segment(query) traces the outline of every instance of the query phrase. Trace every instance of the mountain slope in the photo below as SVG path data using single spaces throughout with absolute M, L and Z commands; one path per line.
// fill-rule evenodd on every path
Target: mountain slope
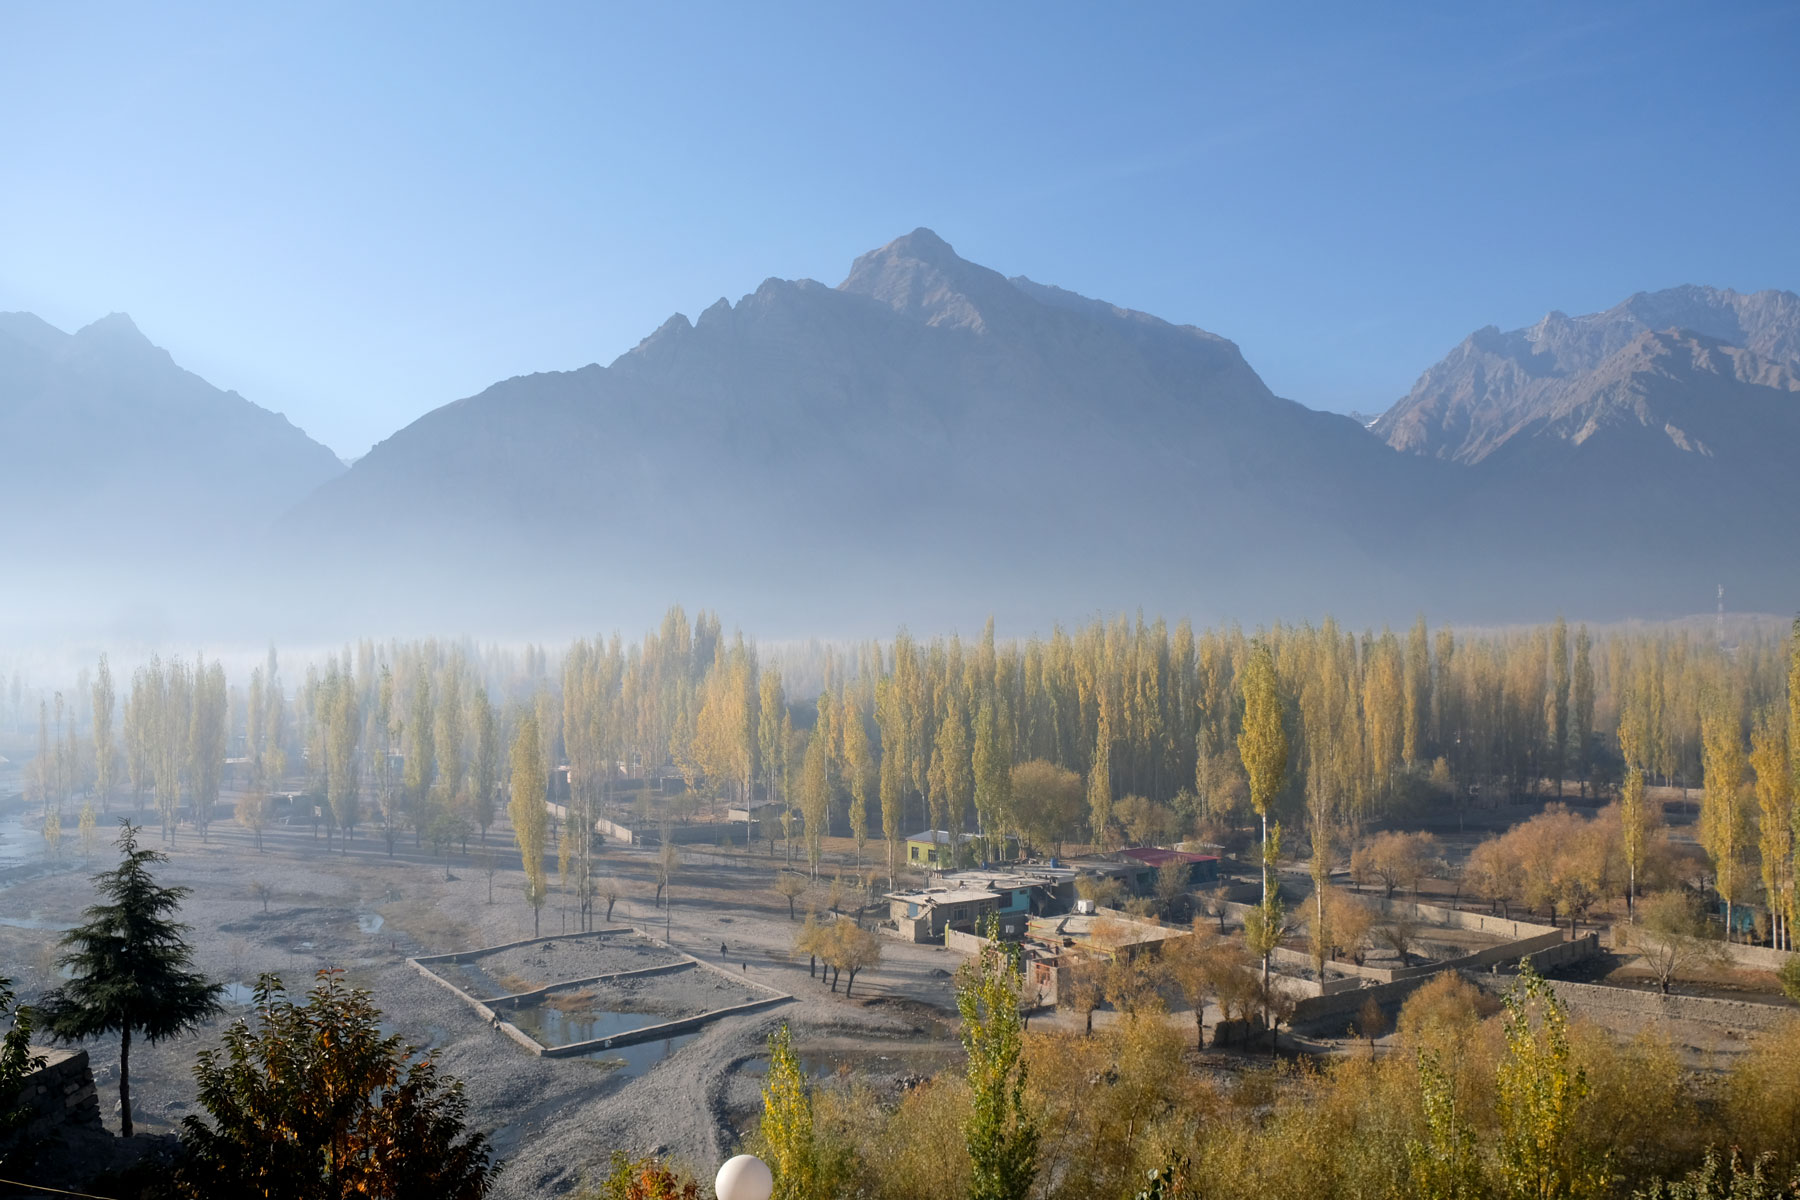
M 5 532 L 8 552 L 33 564 L 120 556 L 141 561 L 161 561 L 177 548 L 203 546 L 215 554 L 232 539 L 260 538 L 273 518 L 343 470 L 336 456 L 278 415 L 209 384 L 176 365 L 166 351 L 153 346 L 124 314 L 112 314 L 70 335 L 29 313 L 0 314 L 0 444 L 18 450 L 9 456 L 8 489 L 30 515 Z
M 349 563 L 376 552 L 410 554 L 404 571 L 434 578 L 470 545 L 509 571 L 543 571 L 594 597 L 618 598 L 642 586 L 781 622 L 856 614 L 873 628 L 896 620 L 975 619 L 991 608 L 1037 622 L 1125 604 L 1264 617 L 1315 612 L 1391 593 L 1391 541 L 1410 498 L 1446 469 L 1394 455 L 1353 422 L 1275 397 L 1228 340 L 997 273 L 961 259 L 931 231 L 919 230 L 858 259 L 841 286 L 772 279 L 734 306 L 720 300 L 691 324 L 678 315 L 609 366 L 515 378 L 432 413 L 387 440 L 287 517 L 283 533 Z
M 1634 297 L 1606 312 L 1572 319 L 1555 312 L 1527 331 L 1480 330 L 1422 377 L 1411 393 L 1375 423 L 1374 432 L 1403 453 L 1463 464 L 1456 487 L 1421 515 L 1420 540 L 1478 551 L 1494 597 L 1551 591 L 1572 610 L 1621 615 L 1660 615 L 1700 609 L 1711 585 L 1724 584 L 1733 604 L 1754 611 L 1789 611 L 1800 602 L 1800 475 L 1790 466 L 1800 442 L 1800 298 L 1789 292 L 1740 293 L 1687 286 Z
M 1800 296 L 1779 290 L 1746 294 L 1687 285 L 1654 293 L 1640 293 L 1605 312 L 1572 318 L 1554 311 L 1533 327 L 1504 333 L 1491 326 L 1476 332 L 1422 376 L 1410 393 L 1374 423 L 1374 431 L 1397 450 L 1453 461 L 1476 464 L 1517 436 L 1541 437 L 1569 426 L 1558 417 L 1608 394 L 1621 403 L 1631 389 L 1617 386 L 1630 371 L 1643 369 L 1655 377 L 1644 342 L 1646 335 L 1677 330 L 1723 346 L 1742 348 L 1764 364 L 1748 371 L 1732 367 L 1740 382 L 1751 383 L 1757 370 L 1800 367 Z M 1645 386 L 1666 398 L 1671 389 L 1651 383 Z

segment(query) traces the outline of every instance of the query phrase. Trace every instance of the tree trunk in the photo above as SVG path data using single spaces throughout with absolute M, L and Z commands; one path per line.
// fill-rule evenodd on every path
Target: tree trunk
M 1266 855 L 1268 839 L 1268 820 L 1266 811 L 1261 814 L 1261 827 L 1263 855 L 1262 870 L 1262 879 L 1263 885 L 1262 898 L 1263 906 L 1267 909 L 1269 897 L 1269 866 Z
M 129 1080 L 129 1063 L 131 1036 L 130 1026 L 126 1025 L 123 1030 L 121 1036 L 119 1089 L 121 1109 L 121 1136 L 127 1138 L 133 1137 L 133 1132 Z

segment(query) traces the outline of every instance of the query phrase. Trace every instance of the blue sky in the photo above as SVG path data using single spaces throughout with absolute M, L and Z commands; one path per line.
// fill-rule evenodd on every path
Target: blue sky
M 1230 336 L 1276 391 L 1320 408 L 1381 410 L 1471 329 L 1605 307 L 1635 291 L 1694 281 L 1741 289 L 1799 288 L 1800 5 L 1774 4 L 1128 5 L 431 4 L 147 5 L 9 2 L 0 15 L 0 310 L 26 309 L 68 329 L 121 309 L 187 367 L 290 418 L 349 457 L 428 410 L 515 374 L 610 361 L 674 313 L 745 294 L 770 275 L 840 281 L 854 255 L 925 224 L 968 258 Z

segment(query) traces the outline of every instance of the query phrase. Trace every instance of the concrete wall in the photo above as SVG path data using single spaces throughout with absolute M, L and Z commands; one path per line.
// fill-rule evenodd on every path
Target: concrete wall
M 45 1062 L 38 1070 L 27 1076 L 11 1096 L 2 1097 L 7 1108 L 16 1105 L 30 1109 L 34 1116 L 18 1137 L 26 1141 L 49 1136 L 65 1126 L 102 1129 L 101 1109 L 86 1050 L 32 1046 L 28 1051 L 32 1058 L 41 1057 Z
M 628 927 L 572 934 L 549 935 L 472 951 L 410 958 L 406 960 L 417 972 L 439 984 L 470 1005 L 481 1019 L 537 1057 L 565 1057 L 604 1047 L 619 1046 L 693 1030 L 720 1016 L 750 1011 L 792 1000 L 792 996 L 762 982 L 750 980 L 665 943 L 642 928 Z M 764 992 L 768 998 L 644 1028 L 593 1042 L 547 1048 L 499 1014 L 498 1007 L 518 1007 L 517 1001 L 540 997 L 556 990 L 619 978 L 690 969 L 709 970 L 742 985 Z M 633 933 L 682 957 L 683 962 L 554 984 L 529 992 L 484 1002 L 429 967 L 430 962 L 459 962 L 507 948 L 610 933 Z
M 441 962 L 459 963 L 472 961 L 483 956 L 514 948 L 546 942 L 640 932 L 633 927 L 619 926 L 530 938 L 471 950 L 432 955 L 417 956 L 413 961 L 426 964 Z
M 987 938 L 953 929 L 946 929 L 943 936 L 946 949 L 972 957 L 977 956 L 988 943 Z
M 1668 995 L 1638 989 L 1560 981 L 1551 983 L 1555 994 L 1571 1011 L 1607 1027 L 1626 1032 L 1635 1032 L 1671 1021 L 1689 1021 L 1734 1031 L 1767 1032 L 1800 1018 L 1800 1009 L 1790 1006 L 1701 997 Z M 1471 976 L 1478 987 L 1501 994 L 1512 984 L 1507 977 Z

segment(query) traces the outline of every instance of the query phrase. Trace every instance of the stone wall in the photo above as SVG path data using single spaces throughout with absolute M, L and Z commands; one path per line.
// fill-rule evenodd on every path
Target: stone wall
M 1403 1001 L 1428 980 L 1429 976 L 1416 976 L 1389 983 L 1305 998 L 1298 1002 L 1289 1024 L 1295 1031 L 1341 1034 L 1355 1015 L 1372 999 L 1385 1010 L 1395 1011 Z
M 1779 970 L 1795 957 L 1794 952 L 1758 946 L 1749 946 L 1732 943 L 1726 946 L 1726 951 L 1733 964 L 1754 969 L 1774 972 Z
M 1559 927 L 1525 920 L 1512 919 L 1412 901 L 1354 893 L 1364 903 L 1385 916 L 1400 914 L 1413 916 L 1425 925 L 1466 930 L 1514 941 L 1537 937 L 1557 931 Z
M 86 1050 L 32 1046 L 30 1055 L 44 1058 L 44 1065 L 25 1079 L 16 1093 L 7 1100 L 8 1105 L 20 1104 L 33 1110 L 35 1116 L 21 1136 L 28 1140 L 50 1135 L 67 1126 L 97 1130 L 103 1129 L 99 1099 Z
M 1574 1013 L 1621 1032 L 1633 1033 L 1671 1021 L 1693 1022 L 1739 1032 L 1768 1032 L 1800 1017 L 1800 1010 L 1792 1006 L 1692 996 L 1668 995 L 1633 988 L 1555 981 L 1551 983 L 1554 993 Z M 1512 984 L 1511 978 L 1474 975 L 1470 979 L 1485 990 L 1502 993 Z
M 1599 934 L 1587 933 L 1574 940 L 1552 945 L 1521 956 L 1522 961 L 1529 961 L 1533 969 L 1540 974 L 1547 975 L 1559 968 L 1599 954 Z

